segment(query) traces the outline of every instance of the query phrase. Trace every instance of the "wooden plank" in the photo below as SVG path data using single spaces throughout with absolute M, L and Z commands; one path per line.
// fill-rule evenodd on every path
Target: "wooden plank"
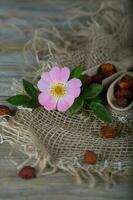
M 5 53 L 1 53 L 0 56 L 0 94 L 1 98 L 3 97 L 10 96 L 11 94 L 11 84 L 13 80 L 13 78 L 20 79 L 23 77 L 27 70 L 27 66 L 24 61 L 24 58 L 22 53 L 14 52 L 7 52 Z
M 51 200 L 53 199 L 57 200 L 61 199 L 72 200 L 108 200 L 127 200 L 131 199 L 132 195 L 132 189 L 131 187 L 132 181 L 131 177 L 117 178 L 117 185 L 109 189 L 105 189 L 105 184 L 102 182 L 98 182 L 97 188 L 91 189 L 85 184 L 80 185 L 80 186 L 76 184 L 75 180 L 73 177 L 66 173 L 59 172 L 54 175 L 50 176 L 40 177 L 28 181 L 20 179 L 17 175 L 17 171 L 15 167 L 8 161 L 7 156 L 8 154 L 7 145 L 2 144 L 0 147 L 0 181 L 1 179 L 0 188 L 0 200 L 11 199 L 18 200 L 37 200 L 35 199 L 41 200 L 42 198 Z

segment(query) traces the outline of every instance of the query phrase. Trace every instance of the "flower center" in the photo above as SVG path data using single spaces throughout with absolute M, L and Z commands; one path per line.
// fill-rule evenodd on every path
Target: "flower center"
M 66 89 L 64 84 L 60 83 L 59 83 L 55 85 L 50 88 L 50 92 L 53 96 L 58 97 L 56 98 L 63 97 L 66 93 Z

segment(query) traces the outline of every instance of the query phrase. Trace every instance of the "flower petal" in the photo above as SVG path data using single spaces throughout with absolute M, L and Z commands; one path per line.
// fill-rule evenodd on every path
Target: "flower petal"
M 53 98 L 52 96 L 46 93 L 41 93 L 38 98 L 40 104 L 43 105 L 46 110 L 51 111 L 49 110 L 54 110 L 56 107 L 58 99 Z
M 74 96 L 74 98 L 78 97 L 81 91 L 80 87 L 81 87 L 82 84 L 80 80 L 78 79 L 72 79 L 69 81 L 68 82 L 66 85 L 69 96 L 70 95 Z
M 51 82 L 52 81 L 50 76 L 49 72 L 44 72 L 41 76 L 42 79 L 46 82 Z
M 70 69 L 68 67 L 64 67 L 62 68 L 61 69 L 60 78 L 60 82 L 65 83 L 68 81 L 70 74 Z
M 43 92 L 48 91 L 51 85 L 51 82 L 47 82 L 42 79 L 38 81 L 37 85 L 40 91 Z
M 74 88 L 68 87 L 67 92 L 69 93 L 67 94 L 75 97 L 73 98 L 77 98 L 80 94 L 81 90 L 78 86 L 78 88 Z
M 81 87 L 82 84 L 80 80 L 75 78 L 71 79 L 71 80 L 67 82 L 67 86 L 73 88 Z
M 63 112 L 67 111 L 72 105 L 74 102 L 74 97 L 70 95 L 68 95 L 64 97 L 59 99 L 57 105 L 57 107 L 58 111 Z
M 49 73 L 50 75 L 50 77 L 54 83 L 60 82 L 60 78 L 61 70 L 60 68 L 55 66 L 55 67 L 52 68 Z

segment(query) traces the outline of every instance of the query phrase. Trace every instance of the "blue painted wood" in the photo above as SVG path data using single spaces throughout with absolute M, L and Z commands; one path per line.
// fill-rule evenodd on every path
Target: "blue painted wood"
M 52 176 L 38 177 L 34 179 L 30 180 L 24 180 L 20 179 L 17 175 L 18 172 L 12 164 L 7 160 L 8 150 L 7 145 L 1 145 L 0 148 L 0 200 L 40 200 L 44 199 L 49 200 L 63 200 L 61 199 L 68 200 L 132 200 L 132 185 L 133 181 L 131 177 L 116 178 L 117 182 L 117 185 L 109 189 L 105 189 L 105 184 L 100 181 L 98 182 L 96 188 L 91 189 L 85 184 L 77 185 L 73 177 L 66 173 L 59 172 Z M 19 162 L 21 159 L 19 157 Z

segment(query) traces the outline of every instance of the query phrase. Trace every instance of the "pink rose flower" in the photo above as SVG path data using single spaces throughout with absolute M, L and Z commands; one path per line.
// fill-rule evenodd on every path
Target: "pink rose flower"
M 80 80 L 75 78 L 68 80 L 70 76 L 70 69 L 67 67 L 60 68 L 56 66 L 55 66 L 48 72 L 44 72 L 41 77 L 41 78 L 38 83 L 38 87 L 41 92 L 39 95 L 38 99 L 40 104 L 48 111 L 57 109 L 58 111 L 63 112 L 67 111 L 72 105 L 74 102 L 75 98 L 77 98 L 80 94 L 81 90 L 80 88 L 82 84 Z

